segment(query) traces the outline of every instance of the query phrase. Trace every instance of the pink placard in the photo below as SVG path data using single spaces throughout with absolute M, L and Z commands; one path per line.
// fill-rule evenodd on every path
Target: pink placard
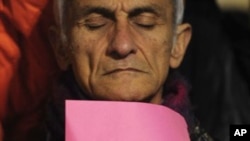
M 131 102 L 91 101 L 75 100 L 66 100 L 66 141 L 190 141 L 186 123 L 184 119 L 181 115 L 170 109 L 166 107 L 159 105 L 143 103 Z

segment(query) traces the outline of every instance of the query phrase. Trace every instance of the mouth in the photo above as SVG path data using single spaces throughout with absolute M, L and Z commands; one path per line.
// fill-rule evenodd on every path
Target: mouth
M 132 73 L 139 73 L 137 72 L 142 73 L 146 73 L 144 71 L 133 68 L 123 68 L 125 69 L 121 68 L 117 68 L 119 69 L 116 69 L 109 71 L 103 74 L 106 75 L 117 73 L 127 72 Z

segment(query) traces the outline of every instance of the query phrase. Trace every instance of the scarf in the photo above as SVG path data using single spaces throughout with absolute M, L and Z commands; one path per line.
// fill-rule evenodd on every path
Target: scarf
M 60 141 L 64 141 L 65 135 L 65 100 L 80 100 L 78 99 L 87 100 L 91 100 L 81 89 L 74 78 L 73 71 L 68 71 L 63 73 L 62 77 L 56 82 L 53 92 L 53 96 L 50 100 L 47 110 L 47 120 L 48 140 L 55 141 L 53 140 Z M 189 129 L 189 133 L 192 134 L 195 127 L 195 119 L 191 110 L 188 95 L 189 88 L 188 84 L 178 72 L 171 71 L 164 87 L 163 101 L 162 105 L 166 106 L 172 109 L 182 115 L 185 119 L 187 123 Z

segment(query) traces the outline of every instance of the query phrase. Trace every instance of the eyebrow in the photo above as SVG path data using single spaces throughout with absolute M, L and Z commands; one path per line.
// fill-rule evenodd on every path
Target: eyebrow
M 143 13 L 150 13 L 154 14 L 158 16 L 160 15 L 162 14 L 160 14 L 162 10 L 157 6 L 146 6 L 144 7 L 138 7 L 133 9 L 129 11 L 129 17 L 135 17 Z
M 93 13 L 96 13 L 101 15 L 107 18 L 114 20 L 116 19 L 115 15 L 115 11 L 101 6 L 85 6 L 83 7 L 82 7 L 78 10 L 77 15 L 78 18 L 85 17 Z M 157 15 L 155 16 L 160 16 L 163 11 L 163 10 L 160 6 L 156 5 L 149 5 L 151 6 L 146 6 L 136 7 L 128 11 L 128 16 L 129 18 L 137 16 L 143 13 L 151 13 Z
M 114 11 L 111 10 L 104 7 L 98 7 L 87 6 L 80 8 L 80 10 L 78 12 L 78 18 L 83 17 L 85 17 L 93 13 L 96 13 L 108 18 L 113 19 L 115 19 L 115 16 Z

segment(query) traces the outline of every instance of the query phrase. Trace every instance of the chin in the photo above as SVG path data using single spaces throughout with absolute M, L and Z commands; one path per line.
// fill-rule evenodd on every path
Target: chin
M 149 81 L 149 79 L 144 79 L 146 78 L 141 79 L 137 78 L 138 79 L 128 79 L 128 81 L 122 81 L 123 79 L 119 79 L 120 81 L 112 81 L 114 80 L 106 81 L 98 81 L 98 83 L 92 83 L 92 90 L 91 92 L 94 99 L 102 100 L 121 101 L 126 101 L 149 102 L 155 99 L 155 97 L 160 98 L 161 92 L 161 85 L 155 85 L 159 83 L 152 83 L 156 81 Z
M 135 102 L 143 102 L 152 103 L 156 103 L 158 102 L 153 102 L 151 101 L 156 101 L 156 97 L 159 97 L 155 94 L 145 93 L 144 92 L 132 91 L 120 91 L 118 92 L 101 93 L 99 94 L 94 96 L 94 99 L 100 100 L 117 101 Z

